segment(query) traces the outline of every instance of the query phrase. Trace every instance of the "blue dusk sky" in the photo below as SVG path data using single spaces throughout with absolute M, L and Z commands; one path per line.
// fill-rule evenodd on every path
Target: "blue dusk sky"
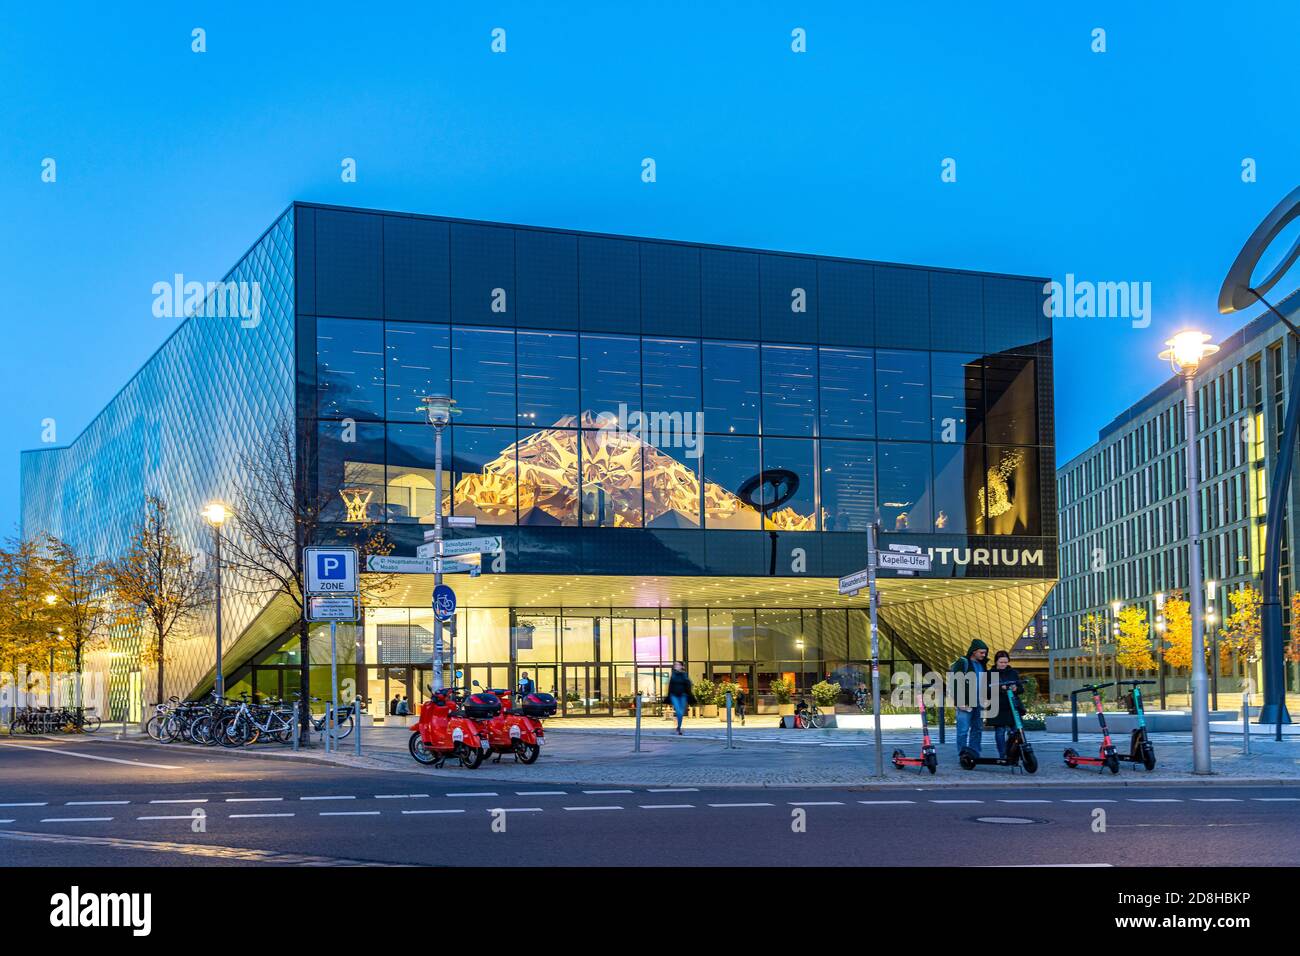
M 0 532 L 12 534 L 18 521 L 18 449 L 40 446 L 43 420 L 54 419 L 59 443 L 70 442 L 176 326 L 152 315 L 152 285 L 175 275 L 217 280 L 293 199 L 588 230 L 1091 281 L 1151 283 L 1149 326 L 1124 318 L 1059 318 L 1055 324 L 1058 463 L 1083 450 L 1107 421 L 1162 380 L 1161 342 L 1179 327 L 1194 323 L 1222 338 L 1253 316 L 1217 316 L 1215 298 L 1225 270 L 1257 222 L 1300 181 L 1299 3 L 1046 3 L 324 3 L 9 4 L 0 38 L 0 287 L 5 305 L 4 416 L 0 424 Z M 357 182 L 340 181 L 342 158 L 357 159 Z M 641 182 L 642 158 L 655 158 L 658 182 Z M 791 52 L 793 29 L 806 30 L 807 53 Z M 191 52 L 193 28 L 206 30 L 206 53 Z M 491 52 L 493 28 L 506 30 L 506 53 Z M 56 182 L 41 181 L 46 157 L 56 160 Z M 941 180 L 946 158 L 956 160 L 956 182 Z M 1093 52 L 1095 28 L 1105 29 L 1105 52 Z M 1242 182 L 1245 159 L 1253 160 L 1256 182 Z

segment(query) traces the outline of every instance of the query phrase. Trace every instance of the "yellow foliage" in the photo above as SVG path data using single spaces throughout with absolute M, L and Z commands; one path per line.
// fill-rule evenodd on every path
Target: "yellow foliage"
M 1151 670 L 1157 665 L 1151 654 L 1150 629 L 1145 608 L 1137 606 L 1128 606 L 1121 610 L 1118 617 L 1119 632 L 1116 644 L 1116 660 L 1121 666 L 1134 670 Z

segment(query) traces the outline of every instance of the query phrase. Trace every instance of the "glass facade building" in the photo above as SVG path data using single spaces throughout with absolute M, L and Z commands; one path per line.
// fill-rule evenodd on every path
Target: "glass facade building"
M 1156 666 L 1137 675 L 1157 679 L 1165 694 L 1186 694 L 1189 669 L 1169 667 L 1162 658 L 1162 602 L 1167 596 L 1186 596 L 1189 585 L 1187 552 L 1186 435 L 1182 379 L 1173 377 L 1102 429 L 1096 444 L 1062 466 L 1057 473 L 1060 539 L 1060 582 L 1047 604 L 1053 694 L 1062 695 L 1095 679 L 1114 679 L 1121 668 L 1115 660 L 1116 610 L 1136 605 L 1146 611 Z M 1230 594 L 1246 586 L 1261 590 L 1269 484 L 1278 455 L 1297 342 L 1281 322 L 1267 313 L 1227 338 L 1197 374 L 1197 456 L 1200 487 L 1201 561 L 1205 582 L 1213 582 L 1214 594 L 1201 586 L 1207 612 L 1205 635 L 1209 645 L 1232 607 Z M 1238 691 L 1247 676 L 1263 686 L 1258 655 L 1230 652 L 1209 668 L 1217 691 Z M 1291 597 L 1295 589 L 1290 555 L 1295 555 L 1297 526 L 1289 510 L 1283 533 L 1281 578 L 1284 628 L 1292 627 Z M 1287 507 L 1293 510 L 1300 488 L 1300 477 L 1294 471 Z M 1291 317 L 1300 310 L 1295 294 L 1278 306 Z M 1287 663 L 1286 687 L 1297 689 L 1297 664 Z M 1100 647 L 1091 638 L 1089 616 L 1102 629 Z
M 381 524 L 397 554 L 413 554 L 436 517 L 433 429 L 424 422 L 423 396 L 449 393 L 459 413 L 444 435 L 443 512 L 476 518 L 478 533 L 500 534 L 505 548 L 478 576 L 449 578 L 459 595 L 456 659 L 474 679 L 499 687 L 527 669 L 573 713 L 616 713 L 636 689 L 655 688 L 673 659 L 685 660 L 695 676 L 734 677 L 762 701 L 774 676 L 791 675 L 802 688 L 832 673 L 854 681 L 867 660 L 865 596 L 839 596 L 835 578 L 866 566 L 868 523 L 881 520 L 882 543 L 926 548 L 934 558 L 931 572 L 882 582 L 881 632 L 886 665 L 946 665 L 975 635 L 1008 648 L 1038 609 L 1056 577 L 1051 341 L 1042 280 L 297 204 L 293 208 L 292 402 L 314 496 L 327 501 L 325 533 L 333 539 Z M 346 653 L 369 697 L 420 699 L 432 656 L 431 576 L 403 575 L 381 605 L 369 608 Z M 276 694 L 297 685 L 296 638 L 268 633 L 279 610 L 267 609 L 265 626 L 233 635 L 231 681 Z M 778 481 L 785 494 L 772 508 L 760 491 Z

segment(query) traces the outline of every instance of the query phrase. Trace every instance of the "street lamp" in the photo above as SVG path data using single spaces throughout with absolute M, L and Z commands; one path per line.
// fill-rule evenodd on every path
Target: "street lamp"
M 458 410 L 454 408 L 455 400 L 448 396 L 438 394 L 423 398 L 428 423 L 435 429 L 435 510 L 434 533 L 435 555 L 435 590 L 442 585 L 443 518 L 442 509 L 442 433 Z M 433 691 L 443 690 L 443 651 L 442 622 L 435 605 L 434 610 L 434 634 Z
M 1164 650 L 1164 636 L 1166 625 L 1164 613 L 1166 595 L 1161 591 L 1155 595 L 1156 614 L 1155 619 L 1155 626 L 1157 633 L 1157 646 L 1159 653 L 1158 669 L 1159 679 L 1159 690 L 1162 710 L 1166 710 L 1166 696 Z
M 1207 600 L 1206 615 L 1206 623 L 1210 630 L 1210 662 L 1207 666 L 1211 669 L 1210 676 L 1211 709 L 1217 711 L 1218 707 L 1219 635 L 1219 629 L 1215 626 L 1216 620 L 1215 608 L 1216 588 L 1216 580 L 1208 580 L 1206 584 L 1206 596 Z
M 55 656 L 55 648 L 52 642 L 49 652 L 49 664 L 47 676 L 47 699 L 48 707 L 52 710 L 54 705 L 53 700 Z M 62 627 L 48 633 L 48 637 L 57 638 L 58 643 L 65 640 L 62 634 Z M 53 604 L 53 595 L 47 595 L 45 599 L 47 604 Z
M 215 689 L 219 698 L 224 697 L 224 680 L 222 626 L 221 548 L 221 526 L 230 517 L 230 513 L 224 504 L 216 500 L 208 504 L 202 512 L 203 516 L 213 528 L 214 537 L 215 587 L 215 605 L 216 619 L 215 642 Z
M 1120 632 L 1119 621 L 1119 614 L 1123 604 L 1120 601 L 1116 600 L 1111 602 L 1112 618 L 1112 652 L 1114 676 L 1118 681 L 1119 676 L 1118 669 L 1118 644 Z M 1117 684 L 1116 691 L 1118 697 L 1119 688 Z
M 1201 583 L 1199 492 L 1196 439 L 1197 427 L 1195 396 L 1195 375 L 1203 359 L 1219 351 L 1219 346 L 1210 343 L 1210 335 L 1194 330 L 1184 330 L 1165 342 L 1168 347 L 1158 357 L 1169 361 L 1175 372 L 1183 376 L 1184 382 L 1188 540 L 1189 598 L 1192 638 L 1192 673 L 1193 771 L 1197 774 L 1212 773 L 1209 742 L 1207 686 Z

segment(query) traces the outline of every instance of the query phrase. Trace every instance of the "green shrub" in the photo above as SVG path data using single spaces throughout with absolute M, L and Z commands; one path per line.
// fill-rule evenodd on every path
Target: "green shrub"
M 718 686 L 706 678 L 701 678 L 693 682 L 693 693 L 697 706 L 704 706 L 716 704 L 718 697 Z
M 717 685 L 717 690 L 716 701 L 719 706 L 725 706 L 727 693 L 732 694 L 732 702 L 734 708 L 740 690 L 740 686 L 734 682 L 724 680 Z
M 781 677 L 771 681 L 770 689 L 778 704 L 785 705 L 790 703 L 795 689 L 794 681 L 791 678 Z
M 825 708 L 834 706 L 838 699 L 841 692 L 840 684 L 826 681 L 822 681 L 813 685 L 811 689 L 812 697 L 817 706 Z

